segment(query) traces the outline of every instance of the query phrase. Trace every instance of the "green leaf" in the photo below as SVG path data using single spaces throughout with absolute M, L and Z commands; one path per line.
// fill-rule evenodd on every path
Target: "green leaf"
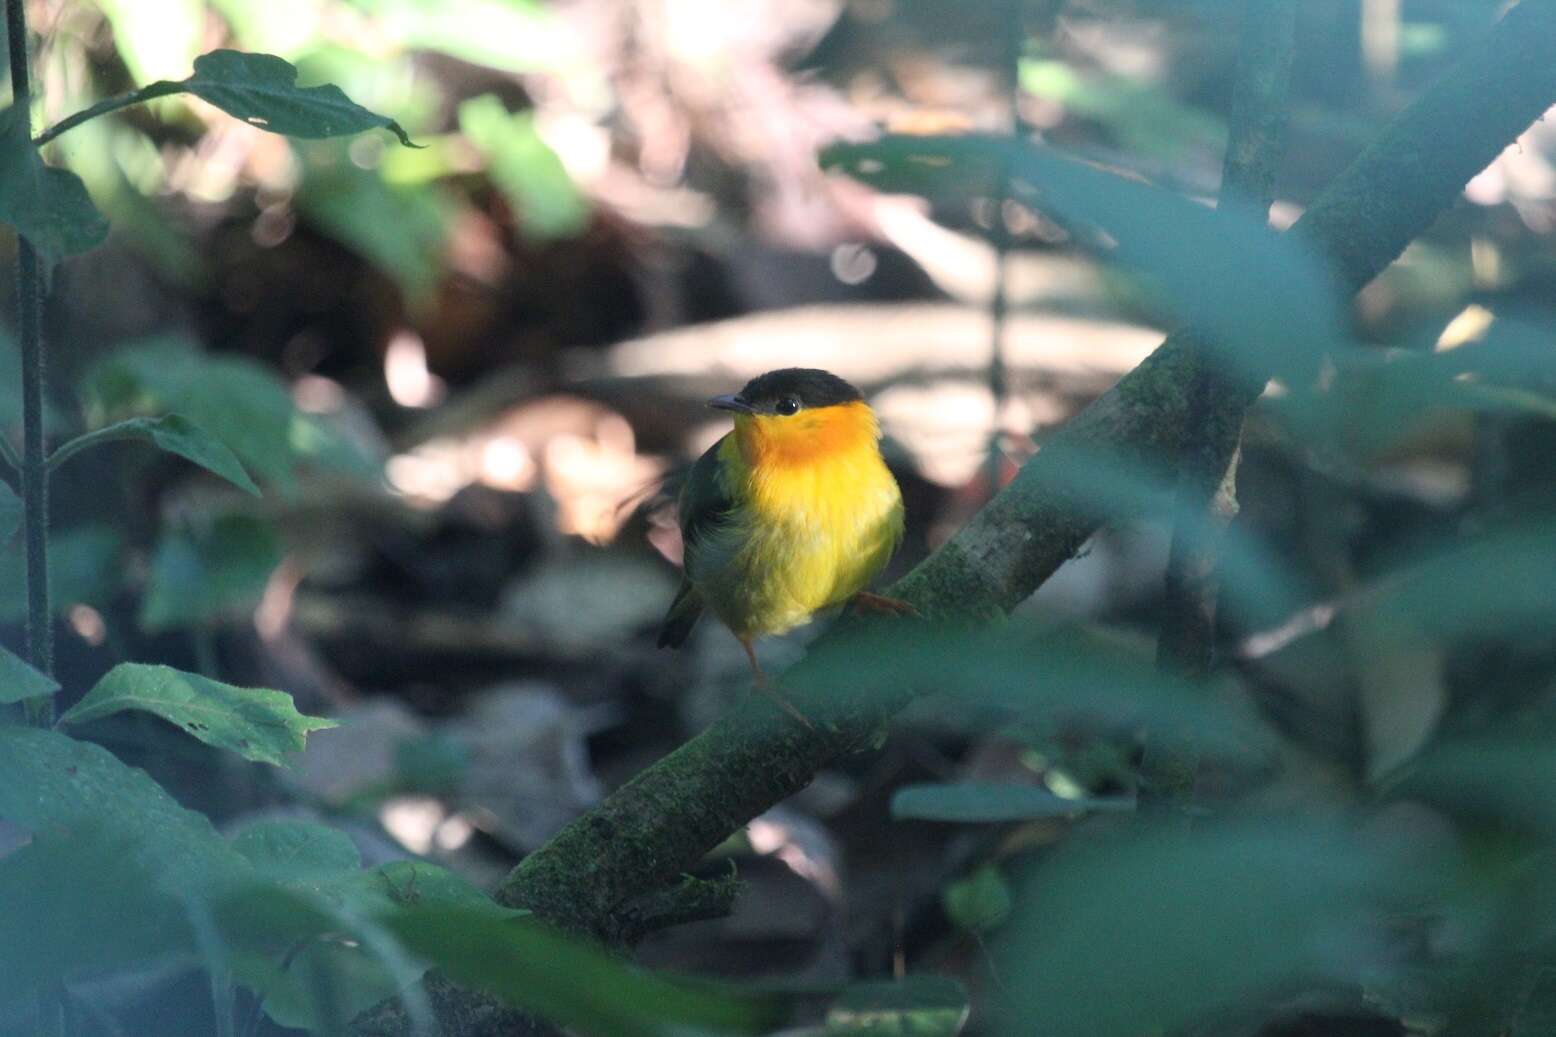
M 524 232 L 534 238 L 545 239 L 574 236 L 582 231 L 587 223 L 590 210 L 557 156 L 538 134 L 533 112 L 509 113 L 498 96 L 488 94 L 463 102 L 457 110 L 461 131 L 487 159 L 489 176 L 514 209 Z
M 82 699 L 59 719 L 61 724 L 82 723 L 127 710 L 147 711 L 162 717 L 207 744 L 235 752 L 248 760 L 283 765 L 283 753 L 303 750 L 307 733 L 337 726 L 335 721 L 298 714 L 289 695 L 278 691 L 242 688 L 159 665 L 124 663 L 111 670 Z
M 271 525 L 261 518 L 240 514 L 223 514 L 206 528 L 188 532 L 169 529 L 161 535 L 154 552 L 139 620 L 142 630 L 154 632 L 186 626 L 213 625 L 242 612 L 250 612 L 260 599 L 269 580 L 281 558 L 281 549 Z
M 1087 812 L 1134 810 L 1134 802 L 1129 799 L 1062 798 L 1046 789 L 1027 785 L 975 782 L 952 784 L 924 784 L 907 786 L 896 791 L 891 799 L 891 813 L 894 818 L 957 822 L 1006 822 L 1071 816 Z
M 9 704 L 52 694 L 60 689 L 56 681 L 35 669 L 22 659 L 0 645 L 0 704 Z
M 960 983 L 951 978 L 931 975 L 914 975 L 895 982 L 865 982 L 852 985 L 829 1007 L 826 1017 L 826 1033 L 831 1037 L 861 1037 L 866 1034 L 887 1037 L 955 1037 L 965 1025 L 970 1014 L 969 995 Z
M 1454 814 L 1471 818 L 1497 831 L 1524 830 L 1539 834 L 1548 839 L 1556 835 L 1556 752 L 1549 741 L 1519 734 L 1459 739 L 1432 746 L 1390 782 L 1394 795 L 1423 799 Z
M 415 147 L 402 127 L 392 119 L 375 113 L 351 101 L 340 88 L 331 84 L 303 88 L 296 85 L 297 68 L 278 56 L 217 49 L 194 59 L 194 74 L 185 80 L 154 82 L 134 92 L 106 100 L 61 122 L 46 133 L 48 139 L 99 115 L 138 103 L 182 93 L 193 94 L 235 117 L 267 131 L 298 138 L 315 139 L 349 135 L 375 128 L 389 129 L 405 147 Z
M 85 408 L 94 425 L 149 413 L 179 413 L 226 445 L 252 475 L 288 490 L 295 482 L 295 470 L 302 460 L 323 464 L 332 459 L 316 440 L 329 433 L 297 412 L 285 384 L 263 365 L 243 357 L 207 355 L 194 344 L 182 338 L 157 338 L 121 344 L 90 370 L 82 385 Z M 305 425 L 308 442 L 298 442 Z
M 20 527 L 24 513 L 21 500 L 6 482 L 0 481 L 0 544 L 8 540 Z
M 948 917 L 961 930 L 976 934 L 985 933 L 999 926 L 1011 913 L 1013 901 L 1009 886 L 999 868 L 992 864 L 986 864 L 969 875 L 950 884 L 942 893 L 942 902 Z
M 50 468 L 56 467 L 81 451 L 105 442 L 130 441 L 148 442 L 163 450 L 185 458 L 213 473 L 252 495 L 259 496 L 261 492 L 249 477 L 236 457 L 223 442 L 182 416 L 172 413 L 159 418 L 143 417 L 127 419 L 77 437 L 58 447 L 49 459 Z
M 1015 900 L 1019 906 L 994 950 L 1001 975 L 1022 977 L 1008 988 L 994 1032 L 1033 1032 L 1039 1019 L 1044 1037 L 1137 1037 L 1143 1033 L 1182 1033 L 1258 1000 L 1325 981 L 1356 985 L 1388 975 L 1378 918 L 1426 894 L 1442 880 L 1429 863 L 1378 840 L 1362 843 L 1336 827 L 1282 817 L 1257 823 L 1197 825 L 1192 832 L 1170 822 L 1066 846 L 1033 870 Z
M 194 948 L 184 905 L 212 898 L 216 890 L 243 878 L 250 869 L 202 815 L 183 808 L 141 770 L 126 766 L 105 749 L 52 731 L 25 727 L 0 727 L 0 818 L 34 834 L 33 847 L 0 860 L 0 952 L 0 1006 L 32 999 L 40 986 L 83 972 Z
M 107 236 L 108 224 L 94 206 L 81 180 L 74 173 L 46 165 L 31 140 L 26 115 L 13 106 L 0 111 L 0 222 L 12 225 L 35 246 L 47 266 L 68 255 L 84 252 L 100 244 Z
M 836 145 L 822 153 L 822 165 L 891 189 L 949 192 L 964 197 L 991 194 L 1001 174 L 1009 180 L 1016 200 L 1029 204 L 1076 231 L 1076 241 L 1145 280 L 1152 296 L 1169 309 L 1172 321 L 1194 326 L 1221 363 L 1263 383 L 1272 373 L 1299 380 L 1312 375 L 1323 352 L 1350 347 L 1340 302 L 1328 265 L 1296 236 L 1273 233 L 1262 214 L 1246 210 L 1230 198 L 1213 211 L 1184 198 L 1044 147 L 999 137 L 968 135 L 955 137 L 887 137 L 873 143 Z
M 257 822 L 242 829 L 231 838 L 233 848 L 252 864 L 260 875 L 286 881 L 301 881 L 336 877 L 357 872 L 361 868 L 360 854 L 348 836 L 339 830 L 323 825 L 296 821 L 279 820 Z

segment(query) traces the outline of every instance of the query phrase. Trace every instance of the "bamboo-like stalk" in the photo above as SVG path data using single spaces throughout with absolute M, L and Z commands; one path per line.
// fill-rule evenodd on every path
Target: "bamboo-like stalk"
M 18 317 L 22 372 L 23 436 L 21 471 L 27 582 L 27 651 L 31 665 L 49 675 L 53 669 L 52 614 L 49 599 L 47 564 L 48 480 L 42 415 L 45 371 L 45 356 L 42 329 L 43 284 L 39 253 L 25 236 L 18 234 Z M 27 30 L 24 0 L 7 0 L 7 25 L 13 102 L 22 118 L 30 120 L 31 89 L 27 51 Z M 53 699 L 49 696 L 28 700 L 26 707 L 30 722 L 44 727 L 53 722 Z

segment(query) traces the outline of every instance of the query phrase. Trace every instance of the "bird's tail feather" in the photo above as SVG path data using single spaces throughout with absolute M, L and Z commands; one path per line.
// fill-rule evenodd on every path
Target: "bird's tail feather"
M 665 617 L 657 641 L 658 647 L 678 648 L 686 641 L 702 612 L 703 604 L 694 586 L 688 580 L 683 582 Z

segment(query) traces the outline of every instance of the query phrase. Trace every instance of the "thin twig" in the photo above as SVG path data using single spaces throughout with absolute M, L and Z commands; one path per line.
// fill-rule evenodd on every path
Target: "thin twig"
M 1237 513 L 1234 476 L 1248 398 L 1217 367 L 1207 343 L 1191 340 L 1191 371 L 1175 501 L 1175 521 L 1167 571 L 1157 661 L 1162 670 L 1194 679 L 1208 674 L 1213 662 L 1217 590 L 1216 570 L 1220 537 Z M 1276 169 L 1286 150 L 1287 97 L 1295 48 L 1297 0 L 1245 0 L 1229 133 L 1220 197 L 1222 209 L 1256 212 L 1261 223 L 1267 221 Z M 1185 807 L 1191 802 L 1197 762 L 1192 747 L 1148 745 L 1142 802 Z M 1254 344 L 1217 343 L 1220 348 Z

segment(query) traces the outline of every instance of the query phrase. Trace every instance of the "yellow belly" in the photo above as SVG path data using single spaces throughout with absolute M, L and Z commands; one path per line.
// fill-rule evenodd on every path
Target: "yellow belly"
M 692 575 L 707 607 L 740 637 L 778 634 L 808 621 L 814 613 L 841 604 L 861 590 L 884 567 L 902 538 L 903 514 L 900 490 L 871 442 L 869 448 L 801 467 L 742 472 L 745 505 L 734 515 L 721 544 Z

